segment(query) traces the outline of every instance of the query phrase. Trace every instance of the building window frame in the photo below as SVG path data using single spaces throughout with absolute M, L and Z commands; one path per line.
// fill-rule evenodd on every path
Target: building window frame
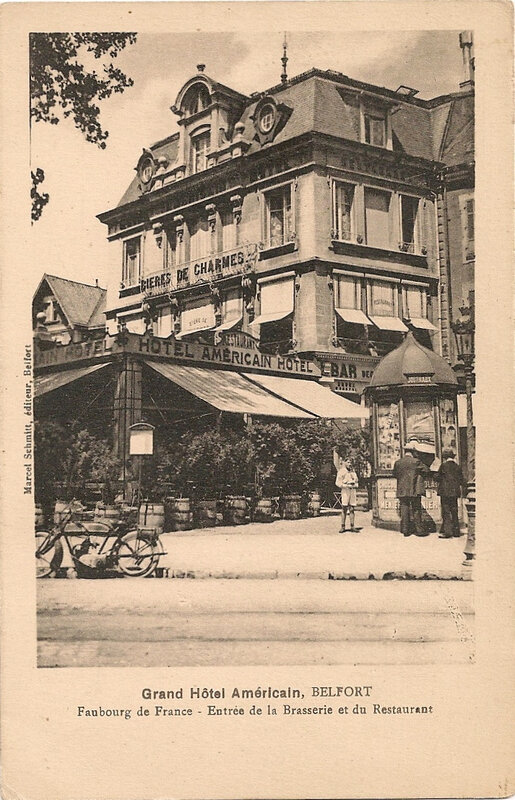
M 422 210 L 421 197 L 403 192 L 398 192 L 399 222 L 399 229 L 400 235 L 399 248 L 401 251 L 415 254 L 419 253 L 421 248 L 421 214 Z M 411 221 L 407 211 L 404 207 L 407 202 L 411 202 L 414 213 Z M 412 227 L 411 238 L 409 234 L 409 225 L 412 221 Z
M 139 285 L 140 278 L 143 273 L 143 263 L 144 239 L 143 235 L 138 235 L 122 240 L 122 284 L 125 289 L 134 287 Z M 137 242 L 137 249 L 134 253 L 129 251 L 135 246 Z
M 294 249 L 296 241 L 296 200 L 297 188 L 295 179 L 274 185 L 262 190 L 260 194 L 262 210 L 262 241 L 264 250 L 271 250 L 289 246 Z M 272 228 L 270 198 L 274 195 L 278 195 L 279 193 L 283 194 L 281 203 L 277 202 L 275 208 L 276 219 L 282 228 L 280 232 L 273 233 Z
M 189 147 L 190 153 L 189 163 L 191 175 L 205 171 L 208 167 L 208 161 L 211 148 L 211 133 L 210 126 L 204 126 L 192 132 L 190 136 L 190 143 Z
M 356 237 L 356 184 L 345 180 L 333 178 L 331 182 L 332 206 L 332 218 L 331 239 L 338 241 L 353 241 Z M 348 219 L 348 231 L 344 230 L 345 226 L 342 223 L 341 209 L 344 204 L 346 206 Z M 342 196 L 348 189 L 348 195 L 342 201 Z
M 369 185 L 364 185 L 363 190 L 363 211 L 364 239 L 367 246 L 385 250 L 392 250 L 392 236 L 391 225 L 393 200 L 395 193 L 394 191 L 380 187 Z M 367 194 L 373 193 L 384 195 L 388 197 L 388 209 L 385 215 L 387 222 L 386 241 L 382 243 L 374 243 L 370 242 L 370 234 L 367 216 Z
M 361 103 L 360 108 L 360 114 L 361 142 L 367 145 L 382 149 L 393 150 L 390 113 L 389 109 L 370 103 Z M 378 134 L 379 130 L 382 132 L 380 136 Z M 379 127 L 377 123 L 381 123 Z

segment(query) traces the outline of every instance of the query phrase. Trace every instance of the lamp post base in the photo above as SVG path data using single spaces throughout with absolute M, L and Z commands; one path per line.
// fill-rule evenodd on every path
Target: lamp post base
M 467 494 L 465 502 L 467 510 L 468 519 L 466 543 L 464 550 L 465 560 L 462 562 L 464 567 L 471 567 L 475 557 L 475 515 L 476 505 L 475 482 L 470 482 L 467 487 Z

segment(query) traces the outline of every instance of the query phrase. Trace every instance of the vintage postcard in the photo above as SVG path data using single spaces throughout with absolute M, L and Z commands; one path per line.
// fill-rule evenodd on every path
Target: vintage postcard
M 68 800 L 508 797 L 514 792 L 513 539 L 513 7 L 508 2 L 374 2 L 5 3 L 0 10 L 2 137 L 2 674 L 2 796 L 9 800 Z

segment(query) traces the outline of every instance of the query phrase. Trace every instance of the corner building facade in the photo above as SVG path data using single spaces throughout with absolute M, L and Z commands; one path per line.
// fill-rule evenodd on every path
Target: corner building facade
M 461 100 L 464 91 L 427 101 L 406 86 L 394 91 L 358 82 L 336 72 L 314 69 L 249 98 L 207 77 L 201 64 L 198 73 L 182 87 L 171 110 L 178 116 L 179 132 L 143 150 L 136 167 L 136 174 L 117 207 L 98 216 L 107 226 L 120 287 L 106 309 L 109 333 L 120 330 L 198 345 L 244 347 L 273 357 L 311 359 L 320 366 L 321 380 L 350 399 L 358 400 L 380 358 L 398 345 L 409 329 L 424 346 L 442 352 L 438 203 L 446 129 L 442 111 Z

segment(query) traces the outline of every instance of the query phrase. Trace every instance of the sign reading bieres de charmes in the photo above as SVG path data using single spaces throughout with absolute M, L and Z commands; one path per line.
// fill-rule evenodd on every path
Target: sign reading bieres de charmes
M 187 263 L 180 266 L 173 270 L 160 272 L 141 278 L 140 283 L 141 292 L 147 297 L 158 296 L 172 290 L 184 288 L 199 283 L 206 282 L 246 272 L 256 260 L 258 249 L 256 244 L 245 244 L 236 249 L 224 252 L 217 255 L 210 255 L 200 260 Z

